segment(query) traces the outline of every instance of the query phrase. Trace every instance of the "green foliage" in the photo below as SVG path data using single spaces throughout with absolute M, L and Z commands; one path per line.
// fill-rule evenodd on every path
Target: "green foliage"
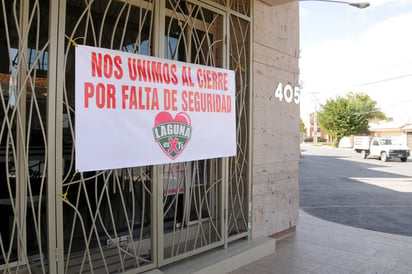
M 375 118 L 383 119 L 387 117 L 381 112 L 376 109 L 377 103 L 364 93 L 348 93 L 346 97 L 341 97 L 339 96 L 334 99 L 329 99 L 325 104 L 321 106 L 321 109 L 318 115 L 319 124 L 325 132 L 334 137 L 339 141 L 344 136 L 354 135 L 367 133 L 369 120 Z
M 306 132 L 306 128 L 301 118 L 300 119 L 300 132 L 302 133 Z
M 304 142 L 311 143 L 313 143 L 313 137 L 308 137 L 304 139 Z M 323 143 L 327 141 L 327 139 L 322 137 L 318 137 L 317 142 L 319 142 Z
M 387 118 L 385 114 L 378 110 L 377 109 L 377 102 L 371 99 L 367 94 L 361 93 L 355 93 L 352 92 L 348 93 L 347 98 L 352 105 L 354 105 L 356 111 L 358 112 L 355 114 L 364 115 L 368 120 L 373 119 L 386 120 Z

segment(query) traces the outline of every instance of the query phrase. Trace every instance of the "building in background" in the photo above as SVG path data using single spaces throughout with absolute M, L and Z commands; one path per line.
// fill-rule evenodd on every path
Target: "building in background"
M 390 136 L 396 138 L 401 144 L 406 145 L 410 148 L 412 148 L 412 124 L 403 122 L 397 122 L 392 121 L 388 122 L 369 123 L 369 131 L 371 136 L 377 136 L 381 137 Z
M 317 124 L 315 128 L 315 115 L 314 113 L 310 113 L 309 116 L 309 126 L 307 130 L 308 132 L 308 137 L 313 140 L 315 135 L 315 130 L 317 131 L 317 135 L 318 141 L 325 142 L 331 142 L 333 141 L 331 137 L 323 131 L 319 124 L 319 122 L 316 118 Z

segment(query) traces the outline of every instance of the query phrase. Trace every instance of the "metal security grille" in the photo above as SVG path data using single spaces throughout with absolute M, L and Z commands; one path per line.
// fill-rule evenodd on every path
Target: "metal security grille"
M 250 33 L 250 22 L 244 18 L 236 15 L 231 15 L 229 19 L 230 31 L 230 47 L 229 51 L 230 57 L 230 68 L 236 72 L 236 83 L 237 87 L 236 98 L 237 126 L 237 156 L 229 159 L 228 198 L 228 221 L 227 232 L 230 240 L 234 240 L 248 234 L 251 220 L 250 211 L 250 183 L 251 181 L 249 168 L 250 168 L 251 151 L 250 147 L 251 143 L 250 138 L 251 127 L 250 122 L 250 113 L 249 80 Z M 240 1 L 242 7 L 246 7 L 242 1 Z
M 113 273 L 130 271 L 141 272 L 226 244 L 232 240 L 248 236 L 250 188 L 250 127 L 249 54 L 250 42 L 250 1 L 242 0 L 193 1 L 163 0 L 94 0 L 49 1 L 45 0 L 2 0 L 0 19 L 0 106 L 1 122 L 0 137 L 0 215 L 4 223 L 0 228 L 0 271 L 7 273 Z M 79 173 L 75 169 L 74 51 L 77 44 L 107 48 L 205 65 L 232 69 L 236 72 L 237 156 L 227 159 L 212 159 L 158 166 L 140 167 Z
M 223 195 L 223 165 L 221 160 L 205 160 L 182 164 L 168 165 L 163 167 L 164 189 L 176 188 L 175 194 L 171 195 L 165 190 L 163 194 L 163 213 L 164 232 L 159 242 L 164 244 L 159 248 L 163 249 L 163 259 L 162 264 L 223 244 Z M 224 50 L 223 35 L 223 16 L 206 8 L 189 2 L 168 0 L 166 4 L 165 16 L 165 58 L 206 65 L 222 67 L 224 62 L 223 55 Z M 177 176 L 173 177 L 169 176 L 171 169 Z
M 46 116 L 48 50 L 49 42 L 47 37 L 40 36 L 40 32 L 48 33 L 47 8 L 41 9 L 38 2 L 20 1 L 2 1 L 0 19 L 0 82 L 0 114 L 1 118 L 0 139 L 0 214 L 2 222 L 0 229 L 0 270 L 6 272 L 30 271 L 29 264 L 45 273 L 47 248 L 46 215 L 46 189 L 47 163 Z
M 65 57 L 64 63 L 65 77 L 63 118 L 68 122 L 63 123 L 63 148 L 68 147 L 70 153 L 64 162 L 63 175 L 63 219 L 65 255 L 65 272 L 70 273 L 96 272 L 113 273 L 135 268 L 143 270 L 154 264 L 153 257 L 152 209 L 153 205 L 153 168 L 145 167 L 78 173 L 74 170 L 74 111 L 74 51 L 77 43 L 98 47 L 114 49 L 146 55 L 151 55 L 154 17 L 152 1 L 79 1 L 67 1 L 65 26 L 66 30 Z

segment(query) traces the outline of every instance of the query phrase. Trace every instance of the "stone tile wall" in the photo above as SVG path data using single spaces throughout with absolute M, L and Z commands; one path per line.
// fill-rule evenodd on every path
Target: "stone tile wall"
M 253 135 L 252 224 L 252 237 L 266 236 L 281 232 L 297 225 L 298 216 L 298 182 L 300 150 L 299 145 L 299 103 L 281 101 L 275 95 L 275 91 L 279 83 L 288 84 L 294 87 L 299 85 L 299 5 L 298 1 L 272 6 L 260 1 L 254 1 L 253 44 Z

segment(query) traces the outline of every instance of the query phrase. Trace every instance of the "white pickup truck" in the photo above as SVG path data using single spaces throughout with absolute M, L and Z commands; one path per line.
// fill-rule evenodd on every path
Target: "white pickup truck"
M 389 159 L 394 158 L 399 158 L 402 162 L 406 162 L 408 157 L 410 156 L 410 151 L 409 147 L 400 144 L 391 137 L 375 137 L 371 138 L 368 136 L 355 136 L 353 149 L 357 152 L 361 154 L 364 159 L 368 157 L 373 158 L 377 158 L 385 162 Z

